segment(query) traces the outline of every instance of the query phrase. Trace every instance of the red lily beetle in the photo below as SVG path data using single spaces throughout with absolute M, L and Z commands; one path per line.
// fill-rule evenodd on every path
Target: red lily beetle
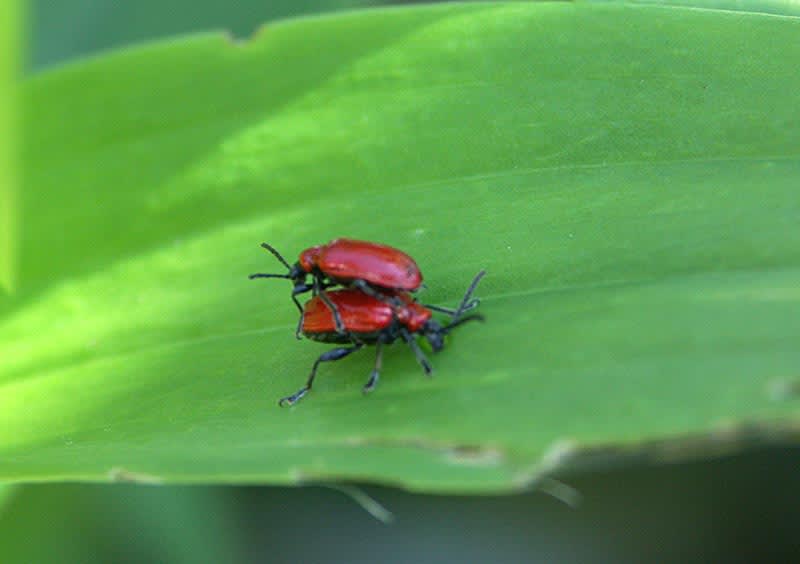
M 249 279 L 262 278 L 285 278 L 293 281 L 292 299 L 302 315 L 303 309 L 296 296 L 312 289 L 332 311 L 337 332 L 344 333 L 345 327 L 340 315 L 327 298 L 325 289 L 338 285 L 357 288 L 374 298 L 385 299 L 385 290 L 415 291 L 422 283 L 422 274 L 416 262 L 407 254 L 393 247 L 376 243 L 343 238 L 338 238 L 327 244 L 308 248 L 300 253 L 298 262 L 291 266 L 270 244 L 264 243 L 260 245 L 274 255 L 289 271 L 285 274 L 258 273 L 250 275 Z M 307 283 L 307 275 L 313 276 L 312 284 Z M 299 337 L 302 322 L 301 318 L 297 333 Z
M 478 305 L 478 301 L 471 296 L 485 272 L 481 271 L 473 280 L 457 309 L 435 308 L 451 315 L 450 323 L 443 326 L 433 318 L 431 308 L 418 303 L 406 292 L 394 291 L 389 292 L 401 305 L 383 301 L 354 288 L 335 290 L 328 293 L 328 298 L 338 310 L 347 332 L 343 335 L 337 331 L 332 312 L 317 295 L 305 304 L 302 328 L 303 334 L 312 340 L 334 343 L 349 343 L 353 346 L 333 349 L 324 353 L 315 361 L 305 386 L 295 393 L 280 400 L 279 405 L 293 405 L 311 390 L 320 363 L 342 359 L 369 344 L 376 344 L 376 362 L 369 378 L 363 389 L 365 393 L 371 391 L 377 383 L 382 363 L 382 347 L 401 338 L 409 345 L 426 375 L 430 375 L 433 369 L 416 341 L 416 335 L 420 335 L 427 339 L 434 353 L 441 351 L 444 345 L 444 337 L 455 327 L 468 321 L 484 319 L 479 313 L 463 317 L 464 313 Z

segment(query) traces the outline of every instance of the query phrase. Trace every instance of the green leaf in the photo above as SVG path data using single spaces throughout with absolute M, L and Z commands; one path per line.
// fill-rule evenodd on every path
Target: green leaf
M 17 121 L 16 117 L 19 52 L 19 5 L 15 0 L 11 0 L 0 4 L 0 295 L 5 291 L 12 291 L 14 287 L 16 255 L 16 227 L 17 207 L 16 187 L 17 181 L 16 142 Z
M 799 18 L 640 5 L 525 4 L 470 4 L 368 12 L 274 24 L 250 44 L 232 45 L 219 36 L 202 36 L 109 55 L 39 76 L 26 84 L 26 185 L 20 293 L 3 305 L 0 332 L 0 480 L 106 480 L 287 483 L 347 479 L 374 480 L 426 491 L 505 491 L 526 487 L 546 472 L 592 464 L 716 453 L 757 442 L 798 437 L 800 343 L 800 129 Z M 441 354 L 432 357 L 436 377 L 425 379 L 405 345 L 389 349 L 377 391 L 365 398 L 360 391 L 374 361 L 368 352 L 322 366 L 313 393 L 294 408 L 279 409 L 277 399 L 301 387 L 314 359 L 331 346 L 293 339 L 297 316 L 283 280 L 246 280 L 249 273 L 282 268 L 257 245 L 265 239 L 289 255 L 340 235 L 392 243 L 414 255 L 426 274 L 428 303 L 454 304 L 479 268 L 489 273 L 479 289 L 486 324 L 460 327 Z
M 9 503 L 20 486 L 8 484 L 0 484 L 0 516 L 1 518 Z
M 789 16 L 800 16 L 800 5 L 792 0 L 631 0 L 630 3 L 648 5 L 662 5 L 707 10 L 720 10 L 744 12 L 752 14 L 769 14 Z M 607 0 L 588 0 L 595 2 L 603 2 Z

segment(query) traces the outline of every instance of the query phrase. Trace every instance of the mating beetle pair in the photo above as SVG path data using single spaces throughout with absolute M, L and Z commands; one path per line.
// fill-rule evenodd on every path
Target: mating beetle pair
M 402 339 L 409 345 L 426 375 L 430 375 L 432 368 L 416 341 L 416 335 L 424 336 L 435 353 L 443 349 L 445 336 L 455 327 L 471 320 L 484 320 L 479 314 L 463 315 L 477 305 L 479 301 L 471 296 L 485 272 L 481 271 L 473 280 L 457 309 L 419 304 L 409 292 L 418 289 L 422 282 L 422 275 L 415 261 L 402 251 L 380 244 L 338 238 L 327 245 L 309 248 L 300 254 L 300 260 L 292 266 L 270 245 L 263 243 L 263 247 L 272 253 L 290 271 L 286 274 L 253 274 L 250 278 L 286 278 L 295 282 L 291 297 L 302 314 L 296 333 L 317 341 L 352 345 L 329 350 L 316 360 L 305 386 L 295 393 L 280 400 L 280 405 L 291 405 L 306 395 L 312 386 L 320 363 L 338 360 L 371 344 L 377 345 L 375 365 L 363 390 L 368 392 L 375 388 L 381 367 L 383 345 Z M 434 310 L 450 315 L 449 323 L 443 326 L 431 316 Z M 295 296 L 312 290 L 314 296 L 302 307 Z M 344 289 L 326 291 L 336 285 L 344 285 Z M 307 276 L 312 275 L 312 283 L 307 283 Z
M 324 245 L 309 248 L 301 252 L 297 263 L 290 265 L 275 248 L 264 242 L 261 246 L 273 254 L 289 271 L 285 274 L 269 274 L 261 273 L 250 275 L 250 279 L 259 278 L 283 278 L 291 280 L 294 284 L 291 296 L 302 316 L 295 335 L 299 338 L 301 332 L 303 309 L 296 296 L 311 290 L 322 299 L 333 313 L 337 333 L 344 334 L 346 329 L 337 309 L 328 300 L 326 289 L 338 285 L 356 288 L 368 295 L 381 299 L 384 289 L 407 291 L 416 291 L 422 283 L 422 275 L 418 266 L 411 257 L 399 250 L 388 246 L 369 242 L 341 238 Z M 311 284 L 307 283 L 309 274 L 312 278 Z

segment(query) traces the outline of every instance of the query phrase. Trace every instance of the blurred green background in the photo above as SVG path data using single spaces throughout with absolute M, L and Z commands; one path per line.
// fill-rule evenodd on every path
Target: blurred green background
M 800 503 L 800 450 L 773 448 L 720 460 L 561 477 L 582 493 L 583 502 L 576 510 L 541 493 L 495 498 L 458 498 L 414 495 L 382 487 L 364 486 L 365 490 L 394 513 L 396 521 L 388 526 L 376 520 L 343 493 L 323 486 L 293 489 L 258 487 L 185 487 L 54 485 L 0 489 L 0 562 L 383 562 L 580 561 L 605 562 L 661 560 L 666 561 L 788 561 L 800 556 Z M 35 72 L 79 57 L 149 39 L 196 31 L 227 30 L 236 37 L 246 37 L 265 22 L 279 18 L 402 2 L 370 0 L 244 0 L 234 3 L 180 0 L 171 1 L 39 0 L 28 5 L 26 72 Z

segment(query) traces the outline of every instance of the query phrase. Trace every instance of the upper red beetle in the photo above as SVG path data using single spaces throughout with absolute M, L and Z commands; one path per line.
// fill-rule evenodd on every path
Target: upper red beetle
M 438 307 L 426 306 L 416 302 L 408 293 L 400 291 L 389 291 L 389 295 L 397 300 L 393 303 L 380 300 L 355 288 L 336 290 L 328 293 L 328 298 L 340 314 L 347 333 L 337 332 L 331 309 L 317 295 L 306 303 L 302 325 L 302 333 L 316 341 L 336 343 L 349 343 L 353 346 L 336 348 L 322 354 L 315 362 L 305 386 L 295 393 L 280 400 L 280 405 L 291 405 L 305 396 L 312 387 L 318 366 L 322 362 L 339 360 L 371 343 L 377 346 L 375 366 L 364 388 L 364 392 L 370 392 L 377 382 L 382 360 L 382 346 L 401 338 L 410 346 L 426 375 L 430 375 L 432 368 L 416 341 L 416 335 L 422 335 L 429 343 L 433 351 L 438 352 L 443 348 L 444 338 L 454 327 L 471 320 L 483 320 L 482 316 L 475 314 L 462 317 L 465 312 L 477 306 L 479 300 L 470 298 L 478 283 L 485 273 L 481 271 L 474 279 L 456 310 Z M 432 317 L 431 308 L 451 315 L 451 321 L 444 327 Z
M 289 269 L 287 274 L 252 274 L 249 278 L 284 278 L 292 280 L 294 284 L 291 297 L 302 315 L 303 309 L 295 296 L 313 289 L 333 313 L 337 331 L 341 333 L 345 330 L 341 317 L 325 294 L 327 288 L 338 285 L 358 288 L 366 294 L 378 299 L 385 299 L 386 290 L 415 291 L 422 283 L 422 274 L 416 262 L 407 254 L 390 246 L 358 240 L 339 238 L 327 244 L 309 248 L 301 252 L 298 261 L 291 266 L 276 249 L 266 243 L 261 244 Z M 307 275 L 312 275 L 312 283 L 307 282 Z

